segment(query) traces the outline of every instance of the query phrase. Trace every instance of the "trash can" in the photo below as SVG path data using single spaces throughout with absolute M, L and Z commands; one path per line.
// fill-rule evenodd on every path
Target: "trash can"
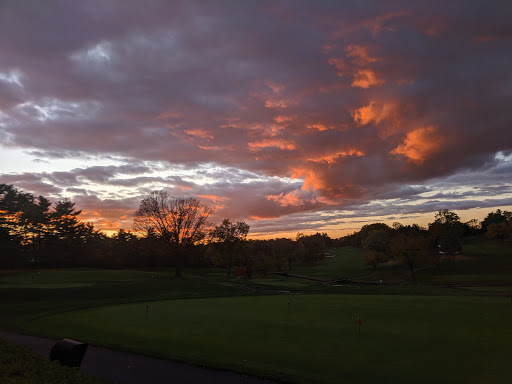
M 64 339 L 57 342 L 53 347 L 50 353 L 50 360 L 58 360 L 62 366 L 63 365 L 71 367 L 80 368 L 82 361 L 88 347 L 88 343 L 85 343 L 78 341 L 70 339 Z

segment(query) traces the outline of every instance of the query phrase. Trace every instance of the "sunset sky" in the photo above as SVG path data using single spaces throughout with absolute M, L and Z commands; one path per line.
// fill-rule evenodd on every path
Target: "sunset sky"
M 153 190 L 165 189 L 177 196 L 196 196 L 216 209 L 211 222 L 246 220 L 254 237 L 293 237 L 298 232 L 325 232 L 336 238 L 375 221 L 426 224 L 434 219 L 434 211 L 447 208 L 456 212 L 465 220 L 482 218 L 496 208 L 512 210 L 512 1 L 247 1 L 88 0 L 74 1 L 0 0 L 0 182 L 56 200 L 69 197 L 83 213 L 80 218 L 104 230 L 129 229 L 140 200 Z

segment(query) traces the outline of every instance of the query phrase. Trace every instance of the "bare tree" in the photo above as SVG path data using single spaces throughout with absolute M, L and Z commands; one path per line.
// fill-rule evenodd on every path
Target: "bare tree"
M 177 253 L 176 270 L 176 276 L 181 278 L 186 248 L 199 242 L 205 238 L 209 225 L 208 218 L 213 209 L 202 203 L 196 198 L 171 196 L 167 191 L 153 191 L 148 197 L 141 201 L 139 208 L 134 215 L 134 229 L 137 231 L 150 232 L 157 236 L 162 238 L 170 247 L 175 249 Z

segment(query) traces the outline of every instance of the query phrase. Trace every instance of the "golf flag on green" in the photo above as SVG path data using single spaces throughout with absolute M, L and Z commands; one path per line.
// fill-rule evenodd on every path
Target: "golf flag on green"
M 358 316 L 357 322 L 359 326 L 362 326 L 362 323 L 360 318 Z

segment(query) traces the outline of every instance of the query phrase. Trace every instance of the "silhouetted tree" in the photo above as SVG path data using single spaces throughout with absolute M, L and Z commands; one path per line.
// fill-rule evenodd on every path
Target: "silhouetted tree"
M 34 197 L 30 194 L 21 192 L 11 185 L 0 184 L 0 225 L 8 235 L 11 241 L 17 243 L 20 249 L 25 251 L 30 250 L 33 238 L 32 212 L 37 208 Z
M 245 271 L 247 279 L 251 279 L 255 270 L 255 266 L 260 252 L 258 241 L 254 240 L 249 240 L 243 245 L 241 254 L 239 262 Z
M 503 239 L 507 238 L 511 236 L 512 218 L 512 212 L 498 210 L 490 212 L 482 222 L 481 224 L 482 230 L 485 234 L 487 238 L 494 238 Z
M 82 251 L 87 238 L 94 230 L 92 226 L 87 226 L 78 220 L 78 216 L 81 214 L 81 210 L 75 210 L 75 203 L 66 199 L 57 202 L 49 215 L 49 227 L 45 237 L 45 247 L 42 261 L 46 263 L 62 265 L 73 265 L 78 263 L 79 255 Z
M 460 221 L 460 217 L 455 213 L 445 209 L 436 213 L 434 223 L 429 224 L 429 235 L 434 245 L 437 245 L 439 251 L 449 255 L 453 255 L 460 251 L 462 247 L 461 244 L 461 238 L 464 231 L 463 225 Z
M 82 257 L 82 263 L 86 261 L 85 246 L 90 237 L 97 234 L 91 223 L 83 223 L 78 220 L 78 216 L 81 212 L 74 209 L 75 204 L 68 200 L 58 201 L 52 211 L 50 201 L 41 195 L 37 198 L 30 194 L 21 192 L 11 185 L 0 184 L 0 226 L 2 235 L 11 252 L 16 247 L 18 256 L 22 256 L 18 264 L 29 261 L 52 263 L 56 265 L 66 260 L 67 264 Z
M 229 219 L 224 219 L 222 224 L 213 228 L 209 234 L 210 242 L 207 253 L 209 258 L 214 265 L 226 269 L 228 279 L 230 276 L 232 267 L 240 256 L 244 241 L 245 241 L 250 228 L 245 222 L 231 223 Z
M 129 231 L 120 228 L 119 231 L 111 236 L 112 250 L 112 258 L 115 265 L 131 267 L 142 267 L 144 264 L 138 252 L 139 238 Z
M 176 197 L 172 196 L 167 192 L 162 190 L 153 192 L 147 197 L 141 201 L 139 208 L 134 215 L 134 230 L 142 232 L 147 232 L 151 231 L 154 235 L 163 239 L 170 248 L 176 251 L 176 276 L 181 278 L 185 254 L 188 248 L 201 241 L 206 237 L 209 224 L 207 220 L 213 209 L 202 203 L 196 198 Z
M 291 270 L 292 264 L 299 260 L 296 243 L 290 239 L 284 238 L 277 238 L 279 239 L 272 240 L 270 245 L 274 251 L 274 263 L 276 271 L 281 271 L 285 264 L 289 270 Z
M 324 256 L 326 250 L 327 250 L 330 243 L 330 239 L 326 233 L 317 233 L 313 235 L 305 235 L 301 233 L 298 233 L 296 239 L 297 243 L 298 243 L 304 248 L 303 257 L 304 262 L 308 264 L 313 264 L 319 262 Z
M 359 231 L 352 234 L 347 237 L 347 245 L 362 247 L 363 242 L 370 232 L 378 230 L 388 230 L 391 228 L 387 224 L 383 223 L 374 223 L 368 224 L 363 226 Z
M 435 222 L 438 223 L 451 225 L 455 225 L 460 223 L 460 218 L 456 213 L 452 212 L 447 209 L 445 209 L 438 211 L 435 215 Z
M 364 248 L 370 250 L 364 258 L 364 262 L 368 265 L 372 265 L 374 269 L 377 269 L 378 265 L 386 263 L 391 257 L 390 253 L 390 247 L 392 239 L 394 234 L 392 229 L 388 227 L 388 229 L 384 229 L 374 230 L 368 233 L 362 244 Z
M 512 223 L 504 222 L 498 223 L 492 223 L 488 225 L 486 231 L 485 236 L 490 239 L 499 239 L 503 240 L 512 237 Z
M 469 236 L 476 235 L 481 232 L 482 228 L 481 223 L 476 219 L 472 219 L 467 222 L 463 223 L 464 231 L 464 236 Z
M 434 264 L 434 259 L 431 255 L 428 245 L 428 240 L 423 233 L 410 231 L 406 232 L 404 231 L 396 234 L 391 241 L 390 248 L 394 259 L 408 266 L 410 271 L 411 277 L 415 280 L 415 269 L 422 265 Z

